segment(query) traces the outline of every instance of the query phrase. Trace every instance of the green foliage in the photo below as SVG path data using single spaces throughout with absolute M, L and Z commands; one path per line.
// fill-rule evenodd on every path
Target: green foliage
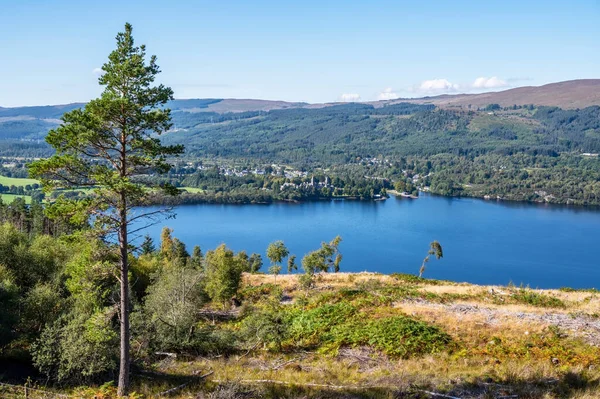
M 142 243 L 140 247 L 140 253 L 143 255 L 148 255 L 153 253 L 156 249 L 156 248 L 152 239 L 149 235 L 145 235 L 144 237 L 144 241 Z
M 319 272 L 328 272 L 332 267 L 335 272 L 339 271 L 339 266 L 341 262 L 342 258 L 340 253 L 338 247 L 342 240 L 340 236 L 336 236 L 330 243 L 322 242 L 320 249 L 311 252 L 304 256 L 302 260 L 302 265 L 306 273 L 311 274 Z
M 52 157 L 34 162 L 29 167 L 30 174 L 41 181 L 47 191 L 58 188 L 93 187 L 93 195 L 83 208 L 72 201 L 64 201 L 63 206 L 74 212 L 94 212 L 96 225 L 103 228 L 115 229 L 140 217 L 127 215 L 132 207 L 143 203 L 148 191 L 144 187 L 152 183 L 135 177 L 150 171 L 164 173 L 171 168 L 164 157 L 181 154 L 183 146 L 163 146 L 156 137 L 170 128 L 170 111 L 163 107 L 172 97 L 172 90 L 160 84 L 152 87 L 156 75 L 160 72 L 154 55 L 146 62 L 145 46 L 136 47 L 133 40 L 131 25 L 127 24 L 124 32 L 117 35 L 117 48 L 109 56 L 109 60 L 102 68 L 104 72 L 98 82 L 105 87 L 100 98 L 91 101 L 82 109 L 78 108 L 64 114 L 61 125 L 47 134 L 46 141 L 57 151 Z
M 249 267 L 247 271 L 250 273 L 256 273 L 260 270 L 263 265 L 262 255 L 255 253 L 254 253 L 250 255 L 249 260 Z
M 555 308 L 566 308 L 566 304 L 558 298 L 545 294 L 536 292 L 532 290 L 524 288 L 520 288 L 511 292 L 511 297 L 512 301 L 519 303 L 526 304 L 538 307 Z
M 267 256 L 273 264 L 281 264 L 284 258 L 285 258 L 289 255 L 289 251 L 285 245 L 283 241 L 276 241 L 268 245 L 267 252 Z
M 245 264 L 240 261 L 240 259 L 235 257 L 232 251 L 223 244 L 212 251 L 208 251 L 206 255 L 206 291 L 212 300 L 219 303 L 224 304 L 236 295 L 240 285 L 242 272 L 245 270 Z
M 266 349 L 281 351 L 283 342 L 287 339 L 289 326 L 287 314 L 284 308 L 280 305 L 278 296 L 273 296 L 260 306 L 251 309 L 248 316 L 243 320 L 241 328 L 241 336 L 246 338 L 247 344 L 253 347 L 261 345 Z
M 19 295 L 19 286 L 14 282 L 14 278 L 11 271 L 0 263 L 0 354 L 2 354 L 2 350 L 14 337 L 14 325 L 18 322 L 19 318 L 17 311 L 16 312 Z
M 43 330 L 46 325 L 51 323 L 59 317 L 64 311 L 66 305 L 60 292 L 56 290 L 56 287 L 49 283 L 38 283 L 32 289 L 27 292 L 22 300 L 21 330 L 29 332 L 35 337 Z
M 366 323 L 357 323 L 354 329 L 341 327 L 335 331 L 340 335 L 337 339 L 336 345 L 348 345 L 352 346 L 367 345 L 379 350 L 388 355 L 395 357 L 406 358 L 426 354 L 441 352 L 447 350 L 452 338 L 439 328 L 410 318 L 406 316 L 394 316 L 387 318 L 372 320 Z
M 423 262 L 419 271 L 419 278 L 421 278 L 426 268 L 426 265 L 429 261 L 431 256 L 433 255 L 438 260 L 443 257 L 443 251 L 441 245 L 438 241 L 434 241 L 430 243 L 430 248 L 427 255 L 424 259 Z
M 152 336 L 146 338 L 151 340 L 153 348 L 160 351 L 188 352 L 200 346 L 204 334 L 198 334 L 196 311 L 209 301 L 204 289 L 205 280 L 202 271 L 187 267 L 165 267 L 154 278 L 154 282 L 148 287 L 143 310 L 143 320 L 138 320 L 144 324 L 147 324 Z
M 147 62 L 145 45 L 135 46 L 130 23 L 125 25 L 125 30 L 116 35 L 117 48 L 111 52 L 106 63 L 102 67 L 103 73 L 97 81 L 105 88 L 100 98 L 92 100 L 81 109 L 75 109 L 62 115 L 62 124 L 48 133 L 45 141 L 57 151 L 51 157 L 33 162 L 28 168 L 31 176 L 40 180 L 47 192 L 53 189 L 91 187 L 93 193 L 82 200 L 69 199 L 64 196 L 53 205 L 79 223 L 85 222 L 90 215 L 94 215 L 93 224 L 102 233 L 118 233 L 120 266 L 119 271 L 121 301 L 120 302 L 122 360 L 120 364 L 119 395 L 127 395 L 129 383 L 129 317 L 130 312 L 128 258 L 129 245 L 128 234 L 130 224 L 144 217 L 157 216 L 161 212 L 140 213 L 132 212 L 133 208 L 144 204 L 148 194 L 148 187 L 162 190 L 167 194 L 176 194 L 177 190 L 169 185 L 157 185 L 153 181 L 140 177 L 149 173 L 166 173 L 171 169 L 166 157 L 180 155 L 183 151 L 183 145 L 164 146 L 157 137 L 171 128 L 170 110 L 163 107 L 173 98 L 173 91 L 161 84 L 154 85 L 155 79 L 160 70 L 153 55 Z
M 266 298 L 274 298 L 280 301 L 282 294 L 282 290 L 279 285 L 271 284 L 261 284 L 257 286 L 248 285 L 241 288 L 239 293 L 242 300 L 247 301 L 254 303 Z
M 113 308 L 103 308 L 89 315 L 78 313 L 71 318 L 48 325 L 33 346 L 32 351 L 34 364 L 45 374 L 60 381 L 92 381 L 106 376 L 115 370 L 118 362 L 118 336 L 112 325 L 112 320 L 115 312 Z
M 397 316 L 365 321 L 365 317 L 358 308 L 344 301 L 333 304 L 327 303 L 313 309 L 297 309 L 290 315 L 289 336 L 289 344 L 304 348 L 320 348 L 326 351 L 335 351 L 343 346 L 353 346 L 368 345 L 390 356 L 404 358 L 446 350 L 451 341 L 450 336 L 438 328 L 405 316 Z
M 193 267 L 199 270 L 203 268 L 203 263 L 204 257 L 201 250 L 200 246 L 197 245 L 193 247 L 192 255 L 190 260 Z
M 295 263 L 296 257 L 295 255 L 291 255 L 288 259 L 288 268 L 287 266 L 288 273 L 292 273 L 293 271 L 297 271 L 298 268 L 296 262 Z
M 174 252 L 175 252 L 174 243 L 172 235 L 173 230 L 165 226 L 161 232 L 161 237 L 160 254 L 167 259 L 171 259 L 175 255 Z

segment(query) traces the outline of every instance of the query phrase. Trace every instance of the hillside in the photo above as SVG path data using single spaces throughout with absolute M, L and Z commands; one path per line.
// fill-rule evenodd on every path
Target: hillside
M 432 397 L 461 398 L 551 398 L 558 397 L 597 398 L 599 393 L 597 363 L 600 358 L 599 343 L 600 324 L 594 312 L 600 302 L 596 292 L 560 290 L 544 291 L 513 287 L 483 286 L 422 279 L 409 275 L 381 275 L 370 273 L 321 274 L 317 286 L 310 293 L 300 289 L 297 276 L 279 276 L 275 284 L 271 275 L 245 275 L 242 311 L 231 310 L 216 323 L 217 329 L 235 325 L 248 326 L 239 320 L 249 308 L 258 312 L 257 338 L 245 352 L 235 356 L 162 361 L 156 368 L 164 377 L 172 375 L 187 376 L 190 385 L 183 388 L 178 397 L 185 398 L 204 390 L 215 390 L 212 397 L 385 398 L 396 397 L 417 399 Z M 142 382 L 137 388 L 150 394 L 153 383 Z M 194 375 L 208 375 L 204 384 L 193 382 Z M 380 327 L 371 337 L 370 327 Z M 408 326 L 410 319 L 422 323 Z M 295 342 L 285 341 L 287 333 Z
M 502 107 L 511 107 L 515 105 L 556 106 L 564 109 L 583 108 L 600 104 L 600 78 L 560 82 L 537 87 L 521 87 L 503 91 L 474 94 L 445 95 L 432 97 L 399 99 L 398 100 L 361 103 L 370 107 L 381 108 L 407 103 L 435 105 L 442 108 L 472 110 L 485 107 L 491 104 L 498 104 Z M 195 126 L 202 123 L 220 121 L 231 119 L 238 120 L 272 111 L 303 109 L 315 110 L 333 108 L 338 108 L 345 103 L 310 104 L 299 102 L 292 102 L 249 99 L 176 99 L 167 105 L 173 110 L 175 129 L 181 129 L 181 119 L 185 119 L 184 124 Z M 63 113 L 83 106 L 82 102 L 73 104 L 7 108 L 0 107 L 0 140 L 13 139 L 38 140 L 43 138 L 48 130 L 57 126 Z M 221 115 L 238 114 L 226 117 Z
M 600 79 L 582 79 L 548 84 L 541 86 L 532 86 L 520 87 L 502 91 L 476 94 L 445 95 L 425 98 L 396 100 L 388 103 L 403 102 L 412 102 L 422 104 L 432 104 L 442 107 L 458 107 L 462 108 L 475 107 L 484 107 L 490 104 L 498 104 L 503 107 L 509 107 L 515 105 L 524 105 L 533 104 L 537 106 L 554 106 L 566 109 L 583 108 L 594 105 L 600 105 Z
M 597 311 L 600 302 L 597 290 L 538 290 L 508 286 L 483 286 L 419 278 L 412 275 L 384 275 L 372 273 L 320 273 L 315 286 L 309 290 L 301 288 L 298 275 L 279 275 L 245 274 L 238 295 L 239 307 L 222 307 L 209 303 L 194 309 L 201 340 L 193 345 L 162 341 L 157 353 L 149 353 L 144 340 L 135 340 L 136 356 L 149 356 L 145 369 L 136 369 L 132 388 L 143 397 L 242 399 L 251 397 L 274 398 L 408 398 L 412 399 L 439 398 L 481 399 L 486 398 L 599 398 L 600 326 Z M 82 398 L 112 398 L 113 386 L 62 391 Z M 2 397 L 20 397 L 22 387 L 0 386 Z M 170 308 L 164 308 L 168 319 L 181 323 L 186 321 Z M 169 334 L 175 334 L 175 328 L 168 328 Z

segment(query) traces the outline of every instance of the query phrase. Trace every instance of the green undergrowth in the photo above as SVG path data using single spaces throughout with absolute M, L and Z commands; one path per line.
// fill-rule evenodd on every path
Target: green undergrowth
M 297 349 L 318 349 L 326 353 L 337 353 L 338 348 L 345 347 L 368 346 L 392 357 L 406 358 L 414 356 L 440 352 L 447 348 L 451 341 L 450 336 L 437 327 L 404 315 L 397 315 L 379 318 L 370 318 L 369 314 L 346 302 L 341 302 L 334 304 L 324 304 L 311 309 L 300 307 L 291 310 L 289 314 L 289 336 L 286 344 Z
M 537 307 L 552 308 L 561 308 L 563 309 L 567 307 L 565 303 L 560 299 L 547 294 L 536 292 L 529 289 L 525 289 L 521 288 L 513 291 L 510 296 L 510 301 L 516 303 L 529 305 Z
M 290 305 L 282 305 L 279 301 L 282 292 L 269 283 L 258 286 L 245 288 L 241 296 L 253 302 L 245 311 L 247 316 L 236 324 L 243 335 L 255 337 L 264 347 L 276 352 L 282 350 L 290 352 L 301 350 L 316 350 L 322 353 L 335 355 L 340 348 L 365 346 L 391 357 L 406 358 L 439 352 L 448 348 L 452 340 L 441 328 L 402 314 L 392 309 L 393 297 L 374 291 L 357 288 L 343 288 L 335 291 L 303 296 Z

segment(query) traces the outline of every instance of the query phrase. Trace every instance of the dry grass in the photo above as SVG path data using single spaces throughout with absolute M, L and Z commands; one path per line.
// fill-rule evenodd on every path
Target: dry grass
M 346 347 L 325 351 L 318 349 L 304 350 L 292 347 L 276 352 L 266 350 L 267 344 L 229 356 L 203 357 L 191 359 L 167 359 L 155 364 L 152 377 L 136 378 L 135 389 L 147 398 L 173 387 L 186 384 L 170 397 L 179 398 L 339 398 L 430 398 L 424 391 L 437 392 L 460 398 L 542 398 L 549 399 L 568 398 L 587 399 L 600 397 L 600 324 L 594 324 L 595 319 L 584 315 L 596 312 L 600 304 L 599 296 L 592 292 L 567 292 L 556 290 L 526 290 L 530 296 L 515 301 L 514 295 L 519 289 L 512 287 L 489 287 L 419 279 L 409 276 L 389 276 L 370 273 L 340 273 L 319 275 L 316 289 L 308 293 L 300 289 L 297 275 L 277 276 L 277 283 L 283 290 L 286 303 L 309 301 L 308 309 L 324 301 L 345 301 L 359 307 L 365 321 L 402 315 L 436 326 L 451 336 L 452 341 L 443 352 L 400 359 L 385 355 L 368 346 Z M 245 287 L 275 283 L 272 275 L 244 275 Z M 361 297 L 343 293 L 342 289 L 363 293 Z M 196 377 L 210 372 L 209 376 L 199 382 Z M 560 306 L 547 298 L 560 300 Z M 237 328 L 234 322 L 227 328 Z

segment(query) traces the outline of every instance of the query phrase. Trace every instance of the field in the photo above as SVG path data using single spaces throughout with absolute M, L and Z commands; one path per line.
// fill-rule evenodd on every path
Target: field
M 23 187 L 27 185 L 39 184 L 39 181 L 34 179 L 22 178 L 14 178 L 10 177 L 0 176 L 0 184 L 6 186 L 12 186 Z
M 205 191 L 199 188 L 191 187 L 179 187 L 179 189 L 184 190 L 190 193 L 201 193 Z
M 31 196 L 24 195 L 6 194 L 0 194 L 0 197 L 5 204 L 8 204 L 12 202 L 17 198 L 24 198 L 26 203 L 30 204 L 32 199 Z

